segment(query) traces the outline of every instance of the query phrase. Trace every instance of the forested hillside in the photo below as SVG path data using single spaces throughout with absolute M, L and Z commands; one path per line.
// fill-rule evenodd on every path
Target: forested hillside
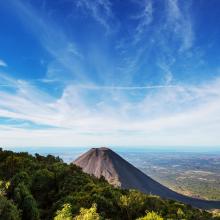
M 140 219 L 190 219 L 194 220 L 199 219 L 219 219 L 211 214 L 171 200 L 163 200 L 156 196 L 148 195 L 132 190 L 123 190 L 110 185 L 102 178 L 98 179 L 82 172 L 80 168 L 72 164 L 69 165 L 63 162 L 60 158 L 49 155 L 46 157 L 37 154 L 33 156 L 26 153 L 15 153 L 11 151 L 4 151 L 0 148 L 0 220 L 17 220 L 21 219 L 28 220 L 47 220 L 51 219 L 58 220 L 69 220 L 73 219 L 78 220 L 89 219 L 93 220 L 100 219 L 125 220 Z

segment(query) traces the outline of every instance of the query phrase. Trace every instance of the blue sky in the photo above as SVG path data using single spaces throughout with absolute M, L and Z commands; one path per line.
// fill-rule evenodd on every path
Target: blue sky
M 121 146 L 220 146 L 220 27 L 219 23 L 220 1 L 190 0 L 186 1 L 176 0 L 130 0 L 126 1 L 116 0 L 42 0 L 36 1 L 32 0 L 0 1 L 0 146 L 92 146 L 96 145 Z

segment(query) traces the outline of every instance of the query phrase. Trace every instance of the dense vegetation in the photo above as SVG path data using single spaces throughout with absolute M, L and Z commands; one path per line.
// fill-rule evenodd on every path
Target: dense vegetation
M 0 148 L 0 220 L 37 220 L 41 219 L 68 220 L 97 220 L 101 219 L 124 220 L 128 220 L 137 219 L 142 220 L 181 219 L 190 219 L 194 220 L 201 219 L 216 219 L 210 213 L 193 208 L 175 201 L 167 200 L 163 200 L 156 196 L 144 194 L 134 190 L 124 190 L 112 187 L 102 178 L 98 179 L 82 172 L 80 168 L 72 164 L 69 165 L 63 162 L 60 158 L 49 155 L 45 157 L 38 154 L 34 156 L 24 153 L 15 153 L 11 151 L 4 151 Z

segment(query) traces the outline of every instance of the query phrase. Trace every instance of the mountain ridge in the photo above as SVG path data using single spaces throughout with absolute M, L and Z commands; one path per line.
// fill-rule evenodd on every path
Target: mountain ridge
M 73 163 L 82 168 L 83 171 L 91 175 L 93 175 L 99 178 L 102 176 L 112 185 L 126 189 L 136 189 L 141 191 L 145 193 L 157 195 L 163 198 L 176 200 L 193 206 L 198 208 L 209 209 L 220 209 L 220 201 L 211 201 L 199 199 L 194 198 L 183 195 L 172 190 L 164 186 L 150 177 L 145 174 L 134 166 L 128 162 L 119 155 L 112 150 L 106 147 L 102 147 L 100 148 L 93 148 L 86 152 L 76 159 Z

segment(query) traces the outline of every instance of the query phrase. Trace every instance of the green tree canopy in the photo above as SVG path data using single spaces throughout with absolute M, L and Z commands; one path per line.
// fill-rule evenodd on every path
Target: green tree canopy
M 87 209 L 85 208 L 81 208 L 80 210 L 80 214 L 75 217 L 74 216 L 74 220 L 101 220 L 101 218 L 97 212 L 97 209 L 96 204 L 93 204 L 91 208 Z
M 22 219 L 20 217 L 20 213 L 16 206 L 13 203 L 13 202 L 4 197 L 0 195 L 0 219 L 5 220 L 18 220 Z
M 72 217 L 71 209 L 71 205 L 69 204 L 64 204 L 62 209 L 57 211 L 56 213 L 56 217 L 55 215 L 54 220 L 70 220 L 74 219 Z
M 163 220 L 163 218 L 156 213 L 152 211 L 153 212 L 148 212 L 146 216 L 136 219 L 138 220 Z

